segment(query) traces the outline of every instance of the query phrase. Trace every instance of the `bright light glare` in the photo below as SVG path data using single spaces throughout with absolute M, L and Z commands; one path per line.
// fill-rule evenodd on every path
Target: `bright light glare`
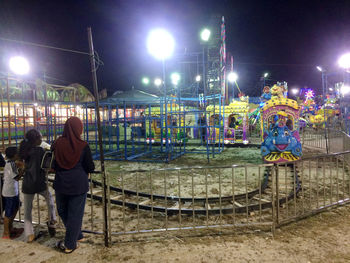
M 324 72 L 323 71 L 322 67 L 318 66 L 316 66 L 317 70 L 319 70 L 320 72 Z
M 295 88 L 294 87 L 291 91 L 293 95 L 297 95 L 299 91 L 299 89 Z
M 208 29 L 206 28 L 202 30 L 200 35 L 202 40 L 204 41 L 208 41 L 210 37 L 211 33 L 212 32 Z
M 344 85 L 341 87 L 341 93 L 344 97 L 344 95 L 349 93 L 350 91 L 350 86 Z
M 150 81 L 149 78 L 145 77 L 142 78 L 142 82 L 144 85 L 148 85 Z
M 269 73 L 264 73 L 264 78 L 268 77 Z
M 195 82 L 200 82 L 201 78 L 200 74 L 199 76 L 198 74 L 195 79 L 197 81 Z
M 343 55 L 339 58 L 338 63 L 338 65 L 342 68 L 346 69 L 350 69 L 350 53 L 348 53 Z
M 13 72 L 18 75 L 25 75 L 29 73 L 29 65 L 28 61 L 24 57 L 16 56 L 14 57 L 12 57 L 9 62 L 9 66 L 12 72 Z
M 180 76 L 179 73 L 175 73 L 177 72 L 171 74 L 171 81 L 173 85 L 177 85 L 178 84 L 180 80 Z
M 158 29 L 151 31 L 148 36 L 147 42 L 147 46 L 149 53 L 159 60 L 163 60 L 169 58 L 172 54 L 174 50 L 175 44 L 175 42 L 172 36 L 166 30 L 162 29 Z
M 333 88 L 329 88 L 329 91 L 333 91 Z
M 156 78 L 154 81 L 154 83 L 156 86 L 160 86 L 162 84 L 162 80 L 160 78 Z
M 228 81 L 232 83 L 237 81 L 238 77 L 237 73 L 233 72 L 230 72 L 228 75 Z

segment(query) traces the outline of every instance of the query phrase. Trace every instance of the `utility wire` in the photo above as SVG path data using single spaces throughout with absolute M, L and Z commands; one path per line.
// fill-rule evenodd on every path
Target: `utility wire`
M 87 52 L 79 51 L 75 50 L 67 49 L 51 46 L 39 44 L 31 42 L 15 40 L 11 39 L 7 39 L 7 38 L 0 37 L 0 40 L 6 41 L 13 42 L 20 44 L 35 46 L 45 48 L 53 49 L 62 51 L 66 52 L 77 53 L 75 54 L 91 55 Z
M 16 40 L 0 37 L 0 40 L 6 41 L 27 45 L 35 46 L 44 48 L 53 49 L 61 51 L 79 54 L 85 55 L 89 55 L 90 57 L 90 53 L 85 52 L 81 51 L 74 50 L 61 48 L 52 46 L 44 45 L 26 41 L 22 41 Z M 96 70 L 96 72 L 99 67 L 104 65 L 103 61 L 100 59 L 98 54 L 95 50 L 94 54 L 95 58 L 96 65 L 97 63 Z
M 45 78 L 48 79 L 56 80 L 61 82 L 65 84 L 69 84 L 71 83 L 65 80 L 60 79 L 46 75 L 45 74 Z
M 242 65 L 250 65 L 267 66 L 288 66 L 305 67 L 314 67 L 314 65 L 300 64 L 280 64 L 264 63 L 250 63 L 240 62 L 236 62 L 233 64 Z

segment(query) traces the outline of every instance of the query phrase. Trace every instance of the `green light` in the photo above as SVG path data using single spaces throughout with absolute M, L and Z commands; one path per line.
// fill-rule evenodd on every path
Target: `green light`
M 148 85 L 150 82 L 149 78 L 145 77 L 142 78 L 142 82 L 144 85 Z

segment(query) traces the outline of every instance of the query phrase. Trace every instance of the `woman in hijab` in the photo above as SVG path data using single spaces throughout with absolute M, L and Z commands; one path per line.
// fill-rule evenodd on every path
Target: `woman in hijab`
M 81 139 L 81 135 L 83 131 L 83 123 L 78 117 L 71 117 L 65 122 L 64 129 L 62 136 L 57 139 L 52 146 L 52 150 L 54 151 L 55 159 L 54 167 L 55 171 L 55 178 L 53 186 L 56 196 L 56 204 L 58 212 L 66 228 L 65 239 L 57 243 L 56 246 L 59 250 L 65 253 L 72 253 L 78 246 L 77 241 L 84 239 L 81 230 L 87 193 L 89 189 L 88 173 L 91 173 L 95 168 L 92 158 L 91 151 L 88 143 Z

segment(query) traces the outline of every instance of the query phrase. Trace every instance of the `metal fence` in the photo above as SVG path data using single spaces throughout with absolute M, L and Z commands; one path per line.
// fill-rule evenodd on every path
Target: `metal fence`
M 84 231 L 104 235 L 110 241 L 132 234 L 159 233 L 163 234 L 185 230 L 226 229 L 233 230 L 239 227 L 268 228 L 274 229 L 282 224 L 310 215 L 331 207 L 350 202 L 350 137 L 344 133 L 330 130 L 328 138 L 330 154 L 319 153 L 319 155 L 292 162 L 275 165 L 271 164 L 230 166 L 170 168 L 124 171 L 109 173 L 107 177 L 107 203 L 103 204 L 102 178 L 100 174 L 91 174 L 89 198 L 86 204 L 83 227 Z M 37 197 L 32 220 L 39 224 L 46 225 L 47 208 L 43 198 Z M 322 142 L 321 135 L 314 134 L 314 136 L 304 137 L 304 144 L 322 148 L 326 143 L 315 142 L 319 137 Z M 23 220 L 22 209 L 16 219 Z M 107 225 L 103 225 L 105 213 L 107 217 Z
M 327 152 L 328 142 L 326 138 L 327 138 L 327 130 L 323 129 L 315 129 L 308 127 L 304 127 L 301 133 L 301 139 L 302 147 L 305 147 L 310 148 L 314 150 L 323 152 Z
M 292 163 L 281 164 L 276 166 L 276 200 L 280 200 L 278 195 L 282 191 L 284 181 L 289 180 L 291 176 L 294 183 L 293 191 L 287 188 L 284 191 L 285 193 L 290 192 L 289 201 L 284 204 L 278 202 L 276 212 L 276 224 L 278 225 L 316 213 L 333 206 L 348 203 L 350 199 L 350 176 L 349 165 L 350 151 L 341 153 L 325 154 L 300 160 Z

